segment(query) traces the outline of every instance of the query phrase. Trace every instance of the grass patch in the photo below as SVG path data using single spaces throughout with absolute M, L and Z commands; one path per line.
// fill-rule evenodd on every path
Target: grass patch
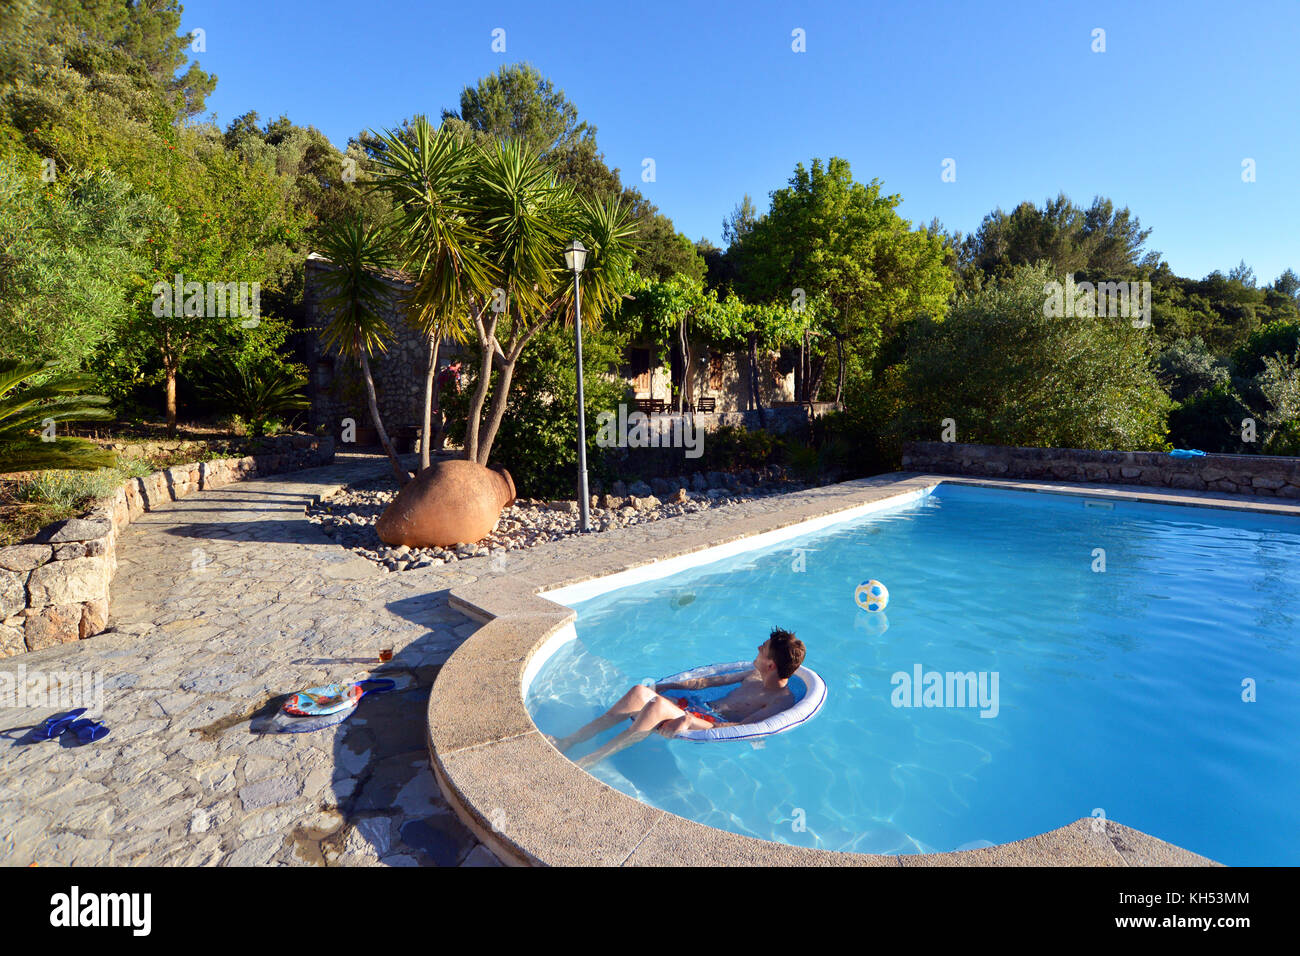
M 147 462 L 151 471 L 158 471 L 175 466 L 224 458 L 242 457 L 242 452 L 234 445 L 214 445 L 195 443 L 194 445 L 171 451 L 160 451 L 148 454 L 144 458 L 135 460 Z
M 0 482 L 0 547 L 12 545 L 28 538 L 48 524 L 78 515 L 98 500 L 113 495 L 127 479 L 149 474 L 156 470 L 149 461 L 139 459 L 124 459 L 115 467 L 90 471 L 56 470 L 38 472 L 19 479 Z

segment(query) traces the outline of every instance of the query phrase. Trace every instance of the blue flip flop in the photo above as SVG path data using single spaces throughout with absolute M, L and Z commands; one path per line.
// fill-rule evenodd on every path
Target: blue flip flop
M 46 720 L 36 732 L 37 736 L 43 739 L 52 739 L 59 736 L 71 726 L 82 714 L 86 713 L 87 708 L 79 708 L 66 713 L 53 715 Z
M 103 724 L 90 718 L 84 718 L 75 721 L 68 725 L 65 729 L 76 734 L 79 740 L 83 744 L 98 740 L 110 733 L 110 729 Z

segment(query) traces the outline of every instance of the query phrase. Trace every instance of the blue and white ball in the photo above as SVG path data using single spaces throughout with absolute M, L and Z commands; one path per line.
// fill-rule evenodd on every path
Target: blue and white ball
M 881 612 L 885 610 L 889 600 L 889 594 L 887 589 L 879 580 L 871 579 L 859 584 L 855 590 L 855 602 L 862 608 L 870 612 Z

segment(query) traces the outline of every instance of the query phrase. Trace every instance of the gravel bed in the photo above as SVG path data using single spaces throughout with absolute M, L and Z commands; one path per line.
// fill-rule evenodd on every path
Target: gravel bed
M 374 530 L 376 521 L 398 493 L 391 478 L 382 478 L 351 485 L 307 509 L 308 518 L 339 544 L 391 571 L 440 565 L 467 558 L 497 555 L 578 534 L 578 502 L 574 500 L 546 501 L 522 498 L 503 510 L 495 530 L 481 541 L 444 548 L 413 549 L 403 546 L 392 548 L 382 542 Z M 616 482 L 609 493 L 591 496 L 590 525 L 594 533 L 726 506 L 748 500 L 804 489 L 809 485 L 791 480 L 781 468 L 774 467 L 738 475 L 713 473 L 676 479 L 654 479 L 653 484 Z

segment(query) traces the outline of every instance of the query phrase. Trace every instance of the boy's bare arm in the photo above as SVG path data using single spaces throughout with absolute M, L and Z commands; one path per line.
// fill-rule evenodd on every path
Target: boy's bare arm
M 672 682 L 659 683 L 655 685 L 655 690 L 678 689 L 696 690 L 716 686 L 740 683 L 748 676 L 748 671 L 738 673 L 724 674 Z

